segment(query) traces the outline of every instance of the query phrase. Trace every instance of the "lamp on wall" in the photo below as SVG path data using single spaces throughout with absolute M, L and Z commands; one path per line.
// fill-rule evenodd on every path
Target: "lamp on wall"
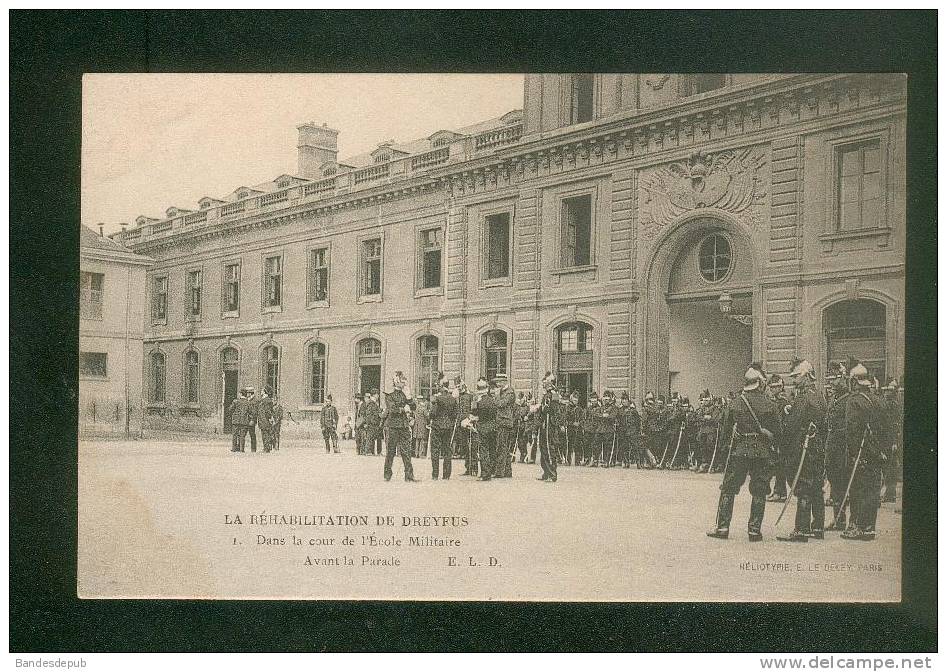
M 726 318 L 747 326 L 751 326 L 753 319 L 752 314 L 735 314 L 732 312 L 733 308 L 733 299 L 729 292 L 724 291 L 718 299 L 718 306 L 721 313 Z

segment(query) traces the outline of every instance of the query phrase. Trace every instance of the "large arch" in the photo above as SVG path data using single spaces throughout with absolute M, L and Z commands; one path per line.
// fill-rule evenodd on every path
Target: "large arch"
M 643 301 L 639 300 L 641 315 L 637 341 L 639 371 L 637 375 L 639 392 L 652 391 L 663 393 L 669 387 L 670 337 L 670 320 L 667 296 L 672 268 L 685 249 L 699 238 L 713 232 L 724 232 L 748 253 L 752 279 L 750 290 L 752 310 L 752 358 L 760 358 L 762 299 L 762 292 L 759 282 L 761 271 L 753 241 L 745 227 L 728 214 L 714 209 L 700 209 L 691 212 L 666 228 L 654 243 L 649 261 L 644 274 Z M 722 292 L 726 287 L 726 283 L 718 287 L 708 287 L 701 289 L 708 297 Z
M 350 339 L 349 349 L 350 355 L 350 369 L 349 389 L 345 395 L 349 396 L 353 395 L 359 391 L 361 382 L 360 378 L 359 345 L 363 340 L 371 338 L 379 341 L 381 347 L 379 377 L 380 383 L 378 387 L 381 393 L 385 388 L 387 351 L 387 342 L 380 332 L 373 329 L 362 329 Z M 381 397 L 381 403 L 384 404 L 384 395 L 382 392 Z

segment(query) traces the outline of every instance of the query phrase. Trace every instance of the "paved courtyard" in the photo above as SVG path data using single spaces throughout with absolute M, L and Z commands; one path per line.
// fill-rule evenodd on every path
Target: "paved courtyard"
M 796 544 L 777 543 L 773 525 L 782 505 L 768 505 L 762 543 L 749 545 L 744 531 L 750 500 L 745 488 L 737 500 L 731 540 L 709 540 L 704 533 L 713 523 L 720 475 L 561 466 L 557 485 L 538 482 L 539 465 L 514 465 L 514 478 L 482 483 L 461 475 L 464 462 L 456 460 L 451 481 L 431 481 L 430 459 L 413 460 L 420 483 L 404 483 L 399 460 L 391 483 L 382 480 L 382 457 L 356 456 L 351 442 L 343 442 L 343 454 L 326 455 L 320 442 L 284 439 L 282 450 L 274 454 L 232 454 L 223 438 L 221 439 L 80 442 L 79 497 L 79 595 L 86 597 L 209 597 L 234 598 L 721 601 L 896 601 L 900 599 L 901 516 L 890 503 L 880 510 L 876 542 L 849 542 L 832 533 L 825 541 Z M 794 510 L 791 504 L 779 530 L 789 530 Z

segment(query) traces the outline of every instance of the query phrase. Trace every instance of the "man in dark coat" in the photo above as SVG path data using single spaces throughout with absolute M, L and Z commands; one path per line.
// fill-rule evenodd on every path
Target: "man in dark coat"
M 411 431 L 409 423 L 409 415 L 414 409 L 414 404 L 408 397 L 404 391 L 406 380 L 402 371 L 397 371 L 393 379 L 393 391 L 386 394 L 386 406 L 381 418 L 388 433 L 385 449 L 384 478 L 389 482 L 393 474 L 393 462 L 396 453 L 401 455 L 404 469 L 404 478 L 406 482 L 415 482 L 411 457 Z
M 750 480 L 749 489 L 752 497 L 750 514 L 748 522 L 748 537 L 751 542 L 762 541 L 761 529 L 769 487 L 770 465 L 774 434 L 779 423 L 776 408 L 762 389 L 765 383 L 765 376 L 753 366 L 745 372 L 743 390 L 733 404 L 733 417 L 736 424 L 731 455 L 720 489 L 721 493 L 718 503 L 716 528 L 706 533 L 711 537 L 724 539 L 728 537 L 735 498 L 749 475 Z
M 519 453 L 519 463 L 525 463 L 527 457 L 529 444 L 532 438 L 528 425 L 528 416 L 529 410 L 527 400 L 523 392 L 517 393 L 517 403 L 514 411 L 515 417 L 515 443 Z
M 824 449 L 826 426 L 825 419 L 827 410 L 824 398 L 817 389 L 815 370 L 807 360 L 794 359 L 790 375 L 793 381 L 794 393 L 789 414 L 783 418 L 783 440 L 782 455 L 786 476 L 791 479 L 799 472 L 794 492 L 797 502 L 794 530 L 787 536 L 777 536 L 778 541 L 807 542 L 809 538 L 824 539 L 825 511 L 823 495 L 824 475 Z
M 897 381 L 893 379 L 882 390 L 882 395 L 881 405 L 886 415 L 890 434 L 890 451 L 889 459 L 884 467 L 884 481 L 885 487 L 881 502 L 896 502 L 897 496 L 897 486 L 899 479 L 903 454 L 902 447 L 902 430 L 903 412 L 899 396 L 899 389 Z
M 791 478 L 792 474 L 783 454 L 785 446 L 783 424 L 790 406 L 789 400 L 785 392 L 785 383 L 779 375 L 773 374 L 770 378 L 767 388 L 767 392 L 776 407 L 779 420 L 779 427 L 774 440 L 777 450 L 777 457 L 773 472 L 774 479 L 772 492 L 768 497 L 766 501 L 784 503 L 787 496 L 787 478 Z
M 490 481 L 493 476 L 492 472 L 496 463 L 497 443 L 497 434 L 496 417 L 498 408 L 494 399 L 489 393 L 489 387 L 484 379 L 477 382 L 476 394 L 472 401 L 469 416 L 461 422 L 467 430 L 477 434 L 477 445 L 479 449 L 480 475 L 478 481 Z
M 833 522 L 827 526 L 827 530 L 842 530 L 846 529 L 848 501 L 842 504 L 850 472 L 850 468 L 846 442 L 845 409 L 849 392 L 848 388 L 847 371 L 841 363 L 832 363 L 826 377 L 831 383 L 833 392 L 831 401 L 827 405 L 826 429 L 827 433 L 825 463 L 825 473 L 830 486 L 830 501 L 833 508 Z
M 269 387 L 264 387 L 262 393 L 258 406 L 257 413 L 257 418 L 261 431 L 263 443 L 263 452 L 268 453 L 272 451 L 274 446 L 273 428 L 274 424 L 273 399 L 271 397 L 271 391 Z
M 281 426 L 284 414 L 284 410 L 275 394 L 273 397 L 273 407 L 272 411 L 273 415 L 273 450 L 278 451 L 280 446 Z
M 452 463 L 452 451 L 451 440 L 456 430 L 457 424 L 457 402 L 452 395 L 449 389 L 449 381 L 445 378 L 441 383 L 441 388 L 438 394 L 433 398 L 431 406 L 431 428 L 432 434 L 431 449 L 432 479 L 437 480 L 439 476 L 440 463 L 443 459 L 443 476 L 445 481 L 451 477 Z
M 256 430 L 257 420 L 258 416 L 259 400 L 253 387 L 247 387 L 247 398 L 249 410 L 249 421 L 247 427 L 247 431 L 249 435 L 251 451 L 255 453 L 257 445 Z
M 363 433 L 363 450 L 366 455 L 380 455 L 382 451 L 382 426 L 381 409 L 379 403 L 379 390 L 372 389 L 368 394 L 366 399 L 362 405 L 361 411 L 364 422 L 362 429 Z
M 458 376 L 455 380 L 454 394 L 457 401 L 457 430 L 454 434 L 454 443 L 452 447 L 453 455 L 463 457 L 465 461 L 465 471 L 463 475 L 469 475 L 476 476 L 479 472 L 479 462 L 473 436 L 470 430 L 460 424 L 464 419 L 469 417 L 473 396 L 469 391 L 465 383 Z
M 334 452 L 339 453 L 337 430 L 339 417 L 337 409 L 333 404 L 332 394 L 327 394 L 321 411 L 320 420 L 326 451 L 326 453 Z
M 507 375 L 501 373 L 496 375 L 491 383 L 494 387 L 497 410 L 496 415 L 497 439 L 496 459 L 493 468 L 493 476 L 497 478 L 505 478 L 512 477 L 512 466 L 510 456 L 510 452 L 514 442 L 514 434 L 516 403 L 516 392 L 510 387 Z
M 557 404 L 556 379 L 551 372 L 547 372 L 542 381 L 544 393 L 537 409 L 539 416 L 539 430 L 538 434 L 539 454 L 542 473 L 538 480 L 554 483 L 557 481 L 557 460 L 555 440 L 552 436 L 554 415 L 555 410 L 552 405 Z
M 241 390 L 237 397 L 233 399 L 228 409 L 231 420 L 233 434 L 233 438 L 231 452 L 245 452 L 245 438 L 249 421 L 249 405 L 245 395 L 245 390 Z

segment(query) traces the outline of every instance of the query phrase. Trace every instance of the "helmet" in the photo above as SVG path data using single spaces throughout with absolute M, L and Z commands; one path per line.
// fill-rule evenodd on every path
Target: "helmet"
M 797 380 L 803 377 L 807 377 L 813 380 L 816 379 L 815 370 L 811 363 L 807 360 L 802 360 L 795 358 L 789 376 L 792 378 Z
M 758 369 L 751 366 L 744 374 L 744 380 L 743 391 L 749 391 L 758 389 L 765 381 L 765 377 Z
M 868 387 L 872 385 L 873 381 L 865 367 L 859 363 L 852 368 L 849 374 L 850 380 L 857 385 L 863 387 Z
M 773 374 L 769 377 L 767 385 L 774 388 L 779 389 L 784 388 L 784 382 L 782 378 L 777 374 Z
M 654 394 L 651 392 L 647 392 L 644 397 L 644 401 L 646 404 L 650 402 L 654 403 L 655 399 Z

